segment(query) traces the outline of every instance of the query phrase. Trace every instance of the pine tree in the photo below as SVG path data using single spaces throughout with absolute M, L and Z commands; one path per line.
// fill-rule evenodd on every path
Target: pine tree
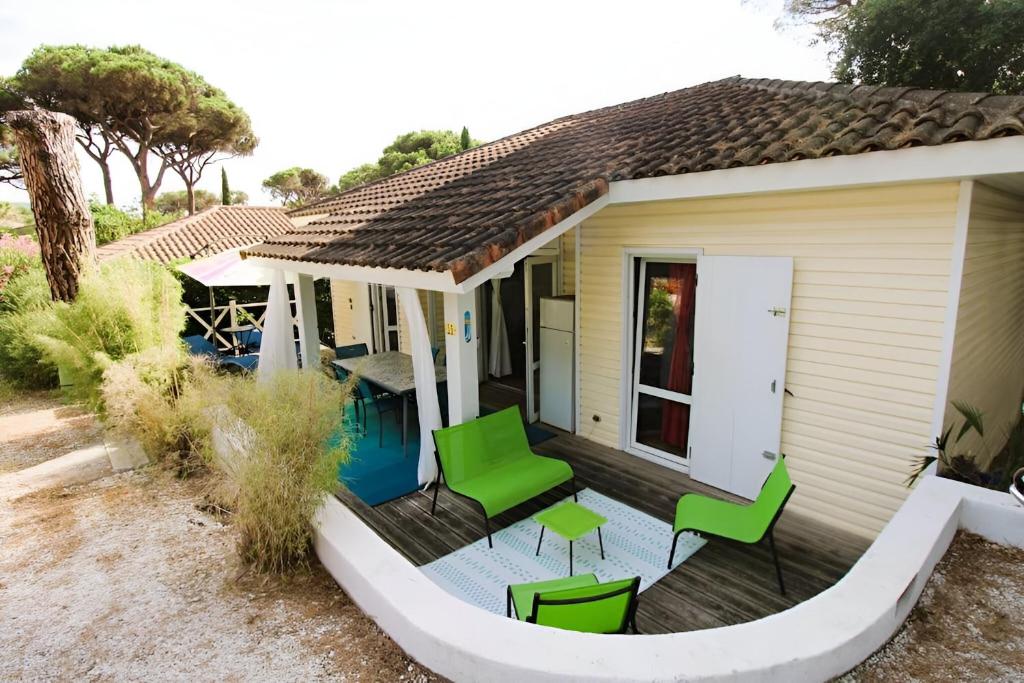
M 464 126 L 462 129 L 460 139 L 460 144 L 461 150 L 465 151 L 470 148 L 471 144 L 471 140 L 468 128 Z
M 226 206 L 231 205 L 231 193 L 225 168 L 222 165 L 221 172 L 221 182 L 222 186 L 221 190 L 222 194 L 222 204 Z

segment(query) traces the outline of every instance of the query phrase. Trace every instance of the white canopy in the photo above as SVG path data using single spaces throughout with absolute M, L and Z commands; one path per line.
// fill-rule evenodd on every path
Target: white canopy
M 259 354 L 258 377 L 259 381 L 265 381 L 276 372 L 280 370 L 294 370 L 298 368 L 293 329 L 293 321 L 284 270 L 272 269 L 271 274 L 270 288 L 267 305 L 267 310 Z
M 250 261 L 242 259 L 240 255 L 241 250 L 248 247 L 238 247 L 207 257 L 194 260 L 178 266 L 180 271 L 209 287 L 252 286 L 264 286 L 272 284 L 273 274 L 284 272 L 279 270 L 256 265 Z M 285 273 L 287 284 L 295 284 L 295 279 L 293 273 Z

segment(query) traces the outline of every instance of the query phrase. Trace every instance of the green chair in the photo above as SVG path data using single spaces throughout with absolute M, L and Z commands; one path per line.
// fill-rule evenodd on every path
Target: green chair
M 445 482 L 452 492 L 474 501 L 481 507 L 489 547 L 493 547 L 489 519 L 566 482 L 571 482 L 574 498 L 576 494 L 574 472 L 569 464 L 561 460 L 536 455 L 530 450 L 524 426 L 517 405 L 477 419 L 433 432 L 438 466 Z M 439 485 L 435 485 L 431 513 L 435 514 Z
M 637 634 L 636 617 L 640 577 L 615 581 L 601 584 L 593 573 L 570 577 L 526 584 L 510 585 L 507 590 L 507 616 L 511 617 L 513 608 L 519 620 L 562 629 L 594 633 L 625 633 L 628 627 Z
M 690 531 L 748 544 L 757 544 L 767 536 L 775 566 L 780 592 L 785 596 L 785 589 L 773 536 L 774 527 L 795 488 L 791 481 L 781 456 L 763 485 L 757 498 L 752 504 L 743 505 L 715 499 L 697 494 L 684 494 L 677 503 L 674 524 L 674 536 L 668 564 L 670 570 L 679 535 L 685 532 Z

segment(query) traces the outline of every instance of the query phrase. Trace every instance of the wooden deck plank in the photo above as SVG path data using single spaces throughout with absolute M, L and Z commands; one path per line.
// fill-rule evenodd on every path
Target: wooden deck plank
M 750 546 L 712 539 L 694 555 L 641 595 L 638 622 L 643 633 L 657 633 L 718 627 L 763 618 L 816 595 L 839 580 L 867 548 L 867 541 L 787 511 L 779 522 L 775 534 L 788 595 L 779 595 L 768 545 Z M 695 492 L 727 499 L 733 497 L 693 480 L 683 474 L 572 435 L 562 434 L 535 447 L 538 453 L 563 458 L 573 466 L 580 489 L 589 487 L 666 522 L 672 522 L 676 502 L 683 493 Z M 371 508 L 347 491 L 340 491 L 337 497 L 411 562 L 420 566 L 484 537 L 482 514 L 475 504 L 441 488 L 436 517 L 430 514 L 431 494 L 420 492 Z M 492 532 L 529 516 L 571 494 L 568 486 L 562 486 L 491 520 Z

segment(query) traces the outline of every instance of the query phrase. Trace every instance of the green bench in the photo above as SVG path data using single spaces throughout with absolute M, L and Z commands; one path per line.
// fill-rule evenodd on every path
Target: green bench
M 561 460 L 536 455 L 530 449 L 525 430 L 518 408 L 514 406 L 477 419 L 433 432 L 439 469 L 448 488 L 454 493 L 474 501 L 482 510 L 489 547 L 493 547 L 489 519 L 566 482 L 571 482 L 574 498 L 576 494 L 574 472 L 569 464 Z M 431 514 L 435 514 L 439 487 L 439 482 L 434 490 Z
M 774 527 L 795 488 L 788 474 L 783 457 L 779 457 L 755 501 L 748 506 L 711 498 L 698 494 L 684 494 L 677 503 L 674 525 L 674 535 L 668 563 L 670 571 L 679 534 L 689 531 L 700 533 L 747 544 L 757 544 L 767 537 L 776 571 L 780 592 L 786 594 L 773 535 Z

